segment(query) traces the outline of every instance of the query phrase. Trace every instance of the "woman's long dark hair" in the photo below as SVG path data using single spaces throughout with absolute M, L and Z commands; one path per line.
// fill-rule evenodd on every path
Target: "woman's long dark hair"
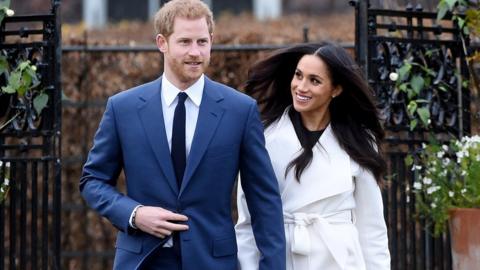
M 381 143 L 385 135 L 380 122 L 380 118 L 373 99 L 373 92 L 364 78 L 361 70 L 346 50 L 336 45 L 328 44 L 302 44 L 279 50 L 269 57 L 255 64 L 248 72 L 248 78 L 244 88 L 246 93 L 257 99 L 265 127 L 269 126 L 281 117 L 286 108 L 293 103 L 290 85 L 299 60 L 305 55 L 316 55 L 326 64 L 333 86 L 341 85 L 343 92 L 333 99 L 329 105 L 331 129 L 342 147 L 351 158 L 361 166 L 371 171 L 379 183 L 386 168 L 386 163 L 381 154 Z M 310 163 L 313 157 L 312 149 L 304 148 L 301 154 L 291 162 L 287 169 L 295 166 L 295 175 L 298 181 L 303 171 Z

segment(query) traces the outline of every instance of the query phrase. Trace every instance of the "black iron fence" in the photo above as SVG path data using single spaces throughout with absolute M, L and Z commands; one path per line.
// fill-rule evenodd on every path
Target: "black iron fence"
M 10 94 L 0 93 L 0 118 L 2 125 L 0 129 L 0 183 L 8 182 L 8 194 L 5 200 L 0 203 L 0 269 L 60 269 L 60 219 L 61 181 L 60 140 L 61 120 L 60 59 L 61 54 L 60 39 L 59 5 L 58 1 L 52 1 L 52 9 L 50 15 L 18 16 L 5 18 L 0 27 L 0 50 L 4 64 L 9 67 L 0 76 L 1 85 L 6 86 L 15 69 L 29 61 L 37 67 L 36 74 L 39 84 L 23 93 L 16 92 Z M 34 102 L 40 93 L 45 93 L 47 107 L 41 111 L 36 110 L 38 100 Z
M 367 1 L 355 1 L 356 9 L 356 53 L 358 61 L 363 67 L 371 85 L 375 90 L 388 135 L 386 146 L 389 162 L 387 187 L 384 194 L 385 215 L 389 230 L 390 249 L 392 257 L 392 269 L 452 269 L 450 241 L 448 232 L 437 238 L 432 237 L 431 230 L 425 226 L 425 222 L 415 218 L 415 198 L 412 192 L 416 175 L 406 163 L 405 159 L 407 155 L 416 153 L 422 143 L 427 141 L 429 134 L 433 134 L 440 140 L 445 140 L 470 133 L 470 94 L 466 85 L 461 82 L 468 79 L 468 75 L 460 30 L 448 15 L 443 21 L 436 21 L 437 13 L 423 12 L 421 5 L 408 4 L 405 11 L 370 9 Z M 425 126 L 420 126 L 421 120 L 409 107 L 410 99 L 407 92 L 398 90 L 399 84 L 394 80 L 398 72 L 405 64 L 404 60 L 430 67 L 435 75 L 430 84 L 417 94 L 422 103 L 416 104 L 429 112 L 429 119 Z M 412 119 L 418 117 L 417 127 L 412 130 Z

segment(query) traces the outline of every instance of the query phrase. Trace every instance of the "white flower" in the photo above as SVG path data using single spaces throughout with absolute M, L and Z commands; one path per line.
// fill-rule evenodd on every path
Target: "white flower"
M 445 153 L 444 151 L 439 151 L 437 154 L 437 158 L 444 158 L 442 157 L 446 154 Z
M 399 76 L 398 73 L 394 72 L 391 72 L 389 75 L 389 79 L 392 81 L 397 81 Z
M 9 184 L 9 180 L 10 179 L 6 178 L 4 180 L 4 185 L 8 186 Z
M 414 188 L 418 190 L 420 190 L 422 187 L 422 183 L 420 182 L 415 182 L 413 185 Z
M 5 165 L 7 168 L 10 168 L 10 162 L 6 162 Z
M 30 68 L 34 71 L 38 70 L 36 69 L 38 68 L 34 65 Z
M 480 155 L 479 153 L 476 157 L 476 161 L 480 161 Z
M 412 167 L 412 171 L 419 170 L 420 170 L 423 168 L 419 165 L 413 165 Z
M 430 185 L 432 183 L 432 179 L 427 177 L 426 176 L 423 180 L 423 183 L 426 185 Z
M 427 194 L 431 194 L 439 190 L 441 188 L 438 186 L 432 186 L 427 189 Z
M 442 148 L 444 151 L 448 151 L 448 146 L 444 144 L 443 146 L 442 144 Z
M 464 170 L 461 171 L 461 176 L 464 176 L 468 173 Z
M 450 159 L 449 158 L 445 158 L 444 160 L 443 158 L 443 164 L 444 166 L 449 165 L 450 161 Z
M 424 143 L 421 144 L 421 145 L 423 149 L 426 149 L 427 145 Z
M 449 197 L 453 197 L 454 196 L 454 192 L 453 191 L 449 191 L 448 193 Z
M 3 186 L 1 187 L 0 188 L 0 193 L 4 193 L 5 191 Z
M 2 167 L 3 163 L 2 159 L 1 161 L 0 159 L 0 167 Z
M 432 208 L 435 208 L 436 206 L 436 204 L 432 202 L 431 205 Z
M 410 197 L 408 194 L 406 197 L 406 202 L 409 203 L 410 201 Z
M 5 13 L 6 13 L 6 15 L 10 17 L 14 15 L 16 13 L 11 9 L 7 9 Z
M 467 191 L 464 187 L 461 191 L 462 194 L 466 193 L 466 191 Z

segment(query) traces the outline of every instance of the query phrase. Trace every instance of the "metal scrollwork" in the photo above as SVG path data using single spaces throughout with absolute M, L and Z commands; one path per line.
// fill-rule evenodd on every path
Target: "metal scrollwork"
M 431 125 L 434 129 L 443 130 L 453 130 L 458 129 L 458 122 L 459 98 L 458 91 L 462 90 L 459 86 L 459 68 L 456 62 L 457 57 L 453 54 L 451 49 L 444 45 L 436 46 L 432 44 L 418 44 L 395 42 L 384 42 L 376 43 L 375 50 L 372 54 L 370 82 L 374 88 L 379 102 L 378 106 L 386 127 L 394 130 L 403 129 L 408 129 L 410 115 L 406 112 L 409 99 L 406 93 L 398 90 L 396 86 L 396 82 L 389 79 L 389 74 L 393 72 L 397 72 L 402 65 L 404 60 L 409 59 L 414 63 L 418 63 L 418 65 L 412 67 L 411 75 L 421 75 L 426 72 L 419 65 L 429 67 L 433 74 L 426 88 L 422 90 L 418 98 L 426 101 L 419 106 L 427 107 L 430 112 L 430 117 Z

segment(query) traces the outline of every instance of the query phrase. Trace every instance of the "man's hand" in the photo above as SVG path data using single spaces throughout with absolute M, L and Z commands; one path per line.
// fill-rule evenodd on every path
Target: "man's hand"
M 188 230 L 188 226 L 184 224 L 176 224 L 179 222 L 184 222 L 188 220 L 187 216 L 175 213 L 160 207 L 142 206 L 137 209 L 135 220 L 135 226 L 139 229 L 145 232 L 160 238 L 164 238 L 171 235 L 175 231 L 183 231 Z

